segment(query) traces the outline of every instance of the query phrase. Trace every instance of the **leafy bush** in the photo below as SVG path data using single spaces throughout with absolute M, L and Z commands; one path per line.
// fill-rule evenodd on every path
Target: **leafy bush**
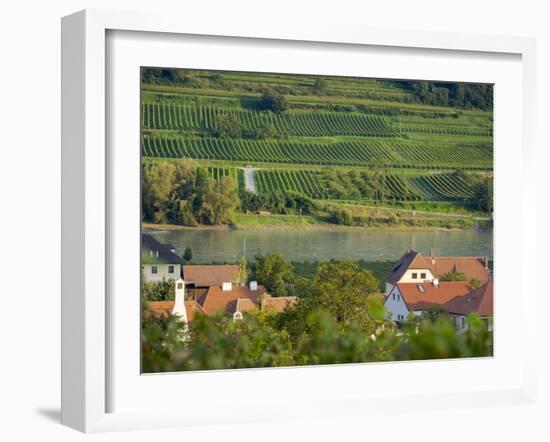
M 266 123 L 256 128 L 254 132 L 254 138 L 257 139 L 264 139 L 275 138 L 278 134 L 276 129 L 275 126 L 269 123 Z
M 281 94 L 273 90 L 269 90 L 264 92 L 259 101 L 258 106 L 259 110 L 269 110 L 278 113 L 285 111 L 287 108 L 287 101 L 285 97 Z
M 228 113 L 226 114 L 219 114 L 215 116 L 214 121 L 213 135 L 219 138 L 240 138 L 242 135 L 242 124 L 238 117 L 234 114 Z
M 353 222 L 353 216 L 351 210 L 335 208 L 331 210 L 329 217 L 331 223 L 342 225 L 351 226 Z
M 143 283 L 142 292 L 143 299 L 146 301 L 162 301 L 173 300 L 175 295 L 174 286 L 174 279 L 169 279 L 156 282 L 150 281 L 146 281 Z

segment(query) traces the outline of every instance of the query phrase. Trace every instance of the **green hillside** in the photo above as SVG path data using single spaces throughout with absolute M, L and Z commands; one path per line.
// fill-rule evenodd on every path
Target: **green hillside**
M 294 192 L 316 200 L 432 202 L 468 203 L 474 198 L 479 180 L 492 176 L 493 162 L 492 110 L 492 87 L 488 85 L 467 85 L 351 78 L 251 73 L 142 69 L 141 142 L 143 158 L 150 159 L 192 158 L 207 169 L 210 176 L 218 180 L 223 176 L 234 177 L 240 191 L 246 189 L 243 167 L 251 165 L 257 193 Z

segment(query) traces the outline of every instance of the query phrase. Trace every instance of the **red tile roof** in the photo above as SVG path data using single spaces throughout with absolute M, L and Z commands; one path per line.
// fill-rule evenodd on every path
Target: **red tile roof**
M 242 298 L 246 298 L 258 306 L 260 297 L 264 295 L 270 296 L 264 286 L 258 285 L 257 290 L 253 291 L 247 286 L 239 286 L 233 287 L 231 291 L 223 291 L 219 286 L 212 286 L 205 295 L 199 297 L 197 301 L 208 314 L 211 315 L 222 312 L 236 312 L 237 299 Z
M 151 302 L 148 302 L 148 309 L 154 316 L 159 317 L 166 317 L 172 314 L 172 312 L 175 302 L 173 301 L 155 301 Z M 197 313 L 206 314 L 206 313 L 198 303 L 194 301 L 185 301 L 185 304 L 188 322 L 193 321 Z
M 467 280 L 474 278 L 478 279 L 483 283 L 489 282 L 489 270 L 486 266 L 486 258 L 482 257 L 445 257 L 441 256 L 429 257 L 425 257 L 415 251 L 408 250 L 404 254 L 388 276 L 387 275 L 386 281 L 392 284 L 397 283 L 403 276 L 407 269 L 428 269 L 437 277 L 455 270 L 460 273 L 464 273 Z
M 185 283 L 192 283 L 197 287 L 206 287 L 217 286 L 221 287 L 224 282 L 236 282 L 239 270 L 237 265 L 183 265 L 183 272 Z
M 460 281 L 441 281 L 437 287 L 430 283 L 399 283 L 397 286 L 409 310 L 426 310 L 435 307 L 442 307 L 449 301 L 458 296 L 465 295 L 471 291 L 471 287 L 468 283 Z M 421 292 L 420 286 L 425 291 Z
M 456 297 L 445 304 L 444 308 L 450 313 L 461 315 L 466 315 L 470 313 L 476 313 L 483 317 L 493 316 L 493 282 L 491 281 L 465 295 Z
M 467 280 L 474 278 L 479 279 L 483 284 L 489 280 L 489 270 L 485 266 L 485 258 L 479 257 L 442 257 L 438 256 L 434 257 L 424 257 L 418 254 L 409 267 L 411 269 L 428 269 L 437 277 L 441 277 L 441 275 L 454 271 L 464 274 Z
M 248 298 L 238 298 L 236 304 L 235 311 L 244 312 L 257 309 L 258 308 L 257 304 L 255 304 L 253 300 Z
M 262 309 L 274 311 L 279 313 L 284 311 L 286 308 L 294 306 L 297 302 L 298 297 L 292 296 L 288 296 L 286 297 L 275 297 L 265 298 L 262 303 Z

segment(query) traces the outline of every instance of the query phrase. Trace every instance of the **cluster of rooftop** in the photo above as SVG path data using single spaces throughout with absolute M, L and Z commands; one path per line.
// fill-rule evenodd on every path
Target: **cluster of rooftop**
M 410 314 L 418 316 L 430 310 L 443 310 L 452 316 L 458 329 L 463 330 L 467 328 L 466 316 L 471 313 L 476 313 L 492 327 L 493 307 L 493 281 L 487 257 L 452 257 L 432 256 L 426 257 L 415 251 L 407 250 L 386 279 L 386 294 L 385 307 L 393 320 L 399 323 L 406 320 Z M 445 280 L 448 275 L 460 275 L 459 280 Z
M 186 323 L 192 322 L 198 313 L 210 316 L 227 313 L 231 314 L 234 320 L 242 319 L 243 313 L 253 310 L 265 310 L 280 312 L 293 305 L 297 302 L 297 298 L 292 296 L 282 297 L 272 297 L 265 287 L 252 280 L 247 286 L 239 281 L 239 265 L 185 265 L 176 253 L 172 246 L 162 244 L 147 234 L 142 234 L 142 255 L 148 259 L 142 259 L 142 269 L 144 281 L 158 281 L 164 279 L 173 279 L 175 292 L 174 301 L 153 301 L 148 303 L 149 311 L 156 316 L 166 316 L 171 314 L 177 316 Z

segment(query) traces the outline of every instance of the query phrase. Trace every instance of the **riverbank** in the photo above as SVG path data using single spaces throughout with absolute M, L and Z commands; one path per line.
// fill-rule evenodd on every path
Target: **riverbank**
M 476 230 L 491 227 L 487 223 L 470 218 L 455 218 L 431 216 L 427 217 L 401 217 L 393 214 L 389 216 L 367 217 L 359 221 L 358 225 L 339 225 L 327 221 L 327 217 L 304 215 L 270 215 L 238 214 L 233 217 L 233 223 L 228 225 L 217 225 L 213 226 L 203 225 L 193 227 L 170 224 L 161 224 L 143 223 L 144 230 L 212 230 L 219 231 L 242 230 L 275 230 L 288 229 L 338 231 L 376 230 L 393 231 L 430 231 L 435 229 L 442 230 Z

